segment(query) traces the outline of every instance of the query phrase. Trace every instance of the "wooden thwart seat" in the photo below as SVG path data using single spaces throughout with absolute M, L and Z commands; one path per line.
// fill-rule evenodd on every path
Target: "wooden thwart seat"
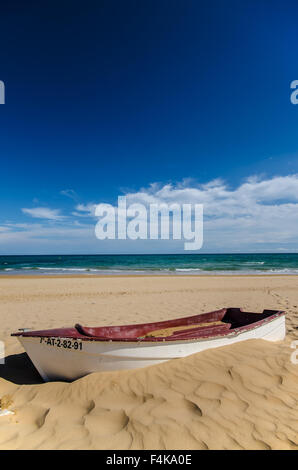
M 224 323 L 220 321 L 215 321 L 213 322 L 208 322 L 197 324 L 183 325 L 174 327 L 164 328 L 148 332 L 144 335 L 138 338 L 159 337 L 169 337 L 174 335 L 176 336 L 181 334 L 194 333 L 194 329 L 196 330 L 201 329 L 218 327 L 220 328 L 229 329 L 231 325 L 227 323 Z

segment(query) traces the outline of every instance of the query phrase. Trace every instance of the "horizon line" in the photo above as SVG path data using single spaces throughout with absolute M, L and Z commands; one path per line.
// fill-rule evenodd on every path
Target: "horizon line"
M 66 253 L 46 254 L 47 253 L 33 254 L 0 254 L 0 257 L 19 256 L 174 256 L 185 255 L 189 256 L 196 255 L 284 255 L 288 254 L 290 255 L 294 254 L 298 254 L 298 250 L 294 252 L 217 252 L 195 253 L 188 253 L 190 252 L 182 253 L 74 253 L 70 254 Z

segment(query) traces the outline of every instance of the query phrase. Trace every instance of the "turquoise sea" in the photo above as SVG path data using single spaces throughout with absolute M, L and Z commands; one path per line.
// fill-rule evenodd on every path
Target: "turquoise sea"
M 87 274 L 170 274 L 195 274 L 199 275 L 214 274 L 288 274 L 298 274 L 298 253 L 290 254 L 270 254 L 209 254 L 129 255 L 70 255 L 0 256 L 0 274 Z

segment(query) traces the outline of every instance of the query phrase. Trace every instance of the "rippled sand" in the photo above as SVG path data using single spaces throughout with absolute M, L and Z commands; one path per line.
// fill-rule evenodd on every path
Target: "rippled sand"
M 291 363 L 291 342 L 298 339 L 298 280 L 296 276 L 214 277 L 170 277 L 164 277 L 0 278 L 0 339 L 6 344 L 6 364 L 0 366 L 0 397 L 2 407 L 14 411 L 14 415 L 0 417 L 0 449 L 255 449 L 298 449 L 298 365 Z M 252 340 L 208 351 L 148 368 L 131 371 L 92 374 L 71 384 L 59 382 L 43 384 L 17 340 L 9 336 L 12 331 L 22 327 L 41 328 L 71 326 L 77 322 L 92 326 L 97 325 L 136 323 L 166 319 L 206 312 L 225 306 L 243 307 L 249 310 L 261 311 L 266 308 L 287 310 L 287 338 L 283 342 L 271 343 L 260 340 Z

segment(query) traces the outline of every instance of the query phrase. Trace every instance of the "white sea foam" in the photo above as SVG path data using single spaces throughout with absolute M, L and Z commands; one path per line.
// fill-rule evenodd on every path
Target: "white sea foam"
M 183 272 L 198 271 L 202 271 L 202 269 L 198 268 L 176 268 L 175 271 L 180 272 L 178 271 Z
M 252 261 L 250 262 L 243 262 L 243 264 L 248 265 L 263 265 L 266 263 L 263 261 Z

